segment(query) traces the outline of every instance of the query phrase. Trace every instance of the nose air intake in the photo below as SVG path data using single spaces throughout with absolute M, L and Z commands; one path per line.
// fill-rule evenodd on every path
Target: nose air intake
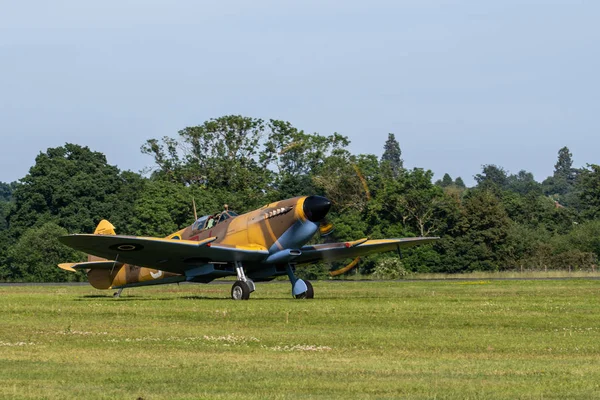
M 331 202 L 327 198 L 320 196 L 310 196 L 305 199 L 303 206 L 303 211 L 309 221 L 314 222 L 319 222 L 325 217 L 329 210 L 331 206 Z

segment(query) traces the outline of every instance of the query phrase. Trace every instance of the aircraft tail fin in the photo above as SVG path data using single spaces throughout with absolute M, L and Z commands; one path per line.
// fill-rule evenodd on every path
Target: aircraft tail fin
M 89 281 L 92 286 L 98 289 L 105 289 L 110 288 L 117 272 L 123 267 L 123 263 L 106 259 L 88 254 L 88 262 L 64 263 L 58 264 L 58 267 L 69 272 L 85 271 Z M 107 220 L 101 220 L 93 233 L 96 235 L 116 235 L 114 226 Z
M 115 228 L 108 220 L 101 220 L 94 232 L 95 235 L 116 235 Z M 88 262 L 106 261 L 106 259 L 90 255 L 88 255 Z
M 116 235 L 115 228 L 108 220 L 102 220 L 95 229 L 94 234 L 103 235 Z

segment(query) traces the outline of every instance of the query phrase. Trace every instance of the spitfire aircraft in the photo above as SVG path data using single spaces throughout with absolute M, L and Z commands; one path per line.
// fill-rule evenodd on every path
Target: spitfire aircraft
M 310 282 L 296 277 L 294 268 L 304 264 L 358 257 L 374 253 L 392 251 L 434 241 L 436 237 L 427 237 L 373 240 L 363 239 L 348 242 L 306 245 L 319 230 L 328 230 L 323 221 L 331 206 L 330 200 L 320 196 L 307 196 L 278 201 L 242 215 L 238 215 L 226 207 L 223 212 L 198 218 L 193 224 L 164 238 L 124 236 L 115 234 L 114 226 L 105 220 L 101 221 L 93 234 L 78 234 L 59 237 L 60 242 L 89 254 L 87 262 L 59 264 L 60 268 L 70 271 L 85 270 L 91 285 L 99 289 L 119 289 L 118 295 L 123 288 L 181 282 L 185 281 L 207 283 L 215 279 L 230 276 L 238 277 L 231 289 L 231 297 L 235 300 L 247 300 L 255 289 L 255 282 L 271 280 L 278 276 L 287 275 L 292 285 L 292 295 L 297 298 L 313 298 L 314 292 Z

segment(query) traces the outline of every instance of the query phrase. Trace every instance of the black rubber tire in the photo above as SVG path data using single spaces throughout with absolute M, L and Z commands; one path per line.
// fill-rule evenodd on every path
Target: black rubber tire
M 248 300 L 250 296 L 250 289 L 248 285 L 244 282 L 242 281 L 236 281 L 232 286 L 231 292 L 231 296 L 233 300 Z
M 294 296 L 298 299 L 313 299 L 314 297 L 314 290 L 312 285 L 309 280 L 304 280 L 305 283 L 307 287 L 307 291 L 303 293 L 296 296 Z

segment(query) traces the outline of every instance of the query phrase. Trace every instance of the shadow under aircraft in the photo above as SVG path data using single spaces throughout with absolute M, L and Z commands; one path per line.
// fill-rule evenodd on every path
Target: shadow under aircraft
M 254 282 L 268 281 L 282 275 L 288 276 L 292 286 L 292 295 L 297 298 L 314 298 L 314 291 L 310 282 L 296 277 L 295 270 L 298 266 L 318 262 L 354 258 L 378 252 L 399 251 L 404 248 L 435 241 L 436 237 L 401 238 L 376 240 L 362 239 L 346 242 L 306 245 L 318 231 L 323 235 L 330 233 L 332 227 L 324 220 L 332 205 L 327 198 L 319 196 L 303 196 L 272 203 L 240 216 L 226 207 L 222 212 L 197 218 L 193 224 L 164 238 L 124 236 L 115 234 L 114 226 L 106 220 L 101 221 L 93 234 L 80 234 L 63 236 L 58 239 L 66 245 L 89 254 L 87 262 L 58 264 L 60 268 L 74 272 L 80 270 L 86 271 L 90 284 L 97 289 L 119 289 L 118 296 L 123 288 L 173 283 L 184 281 L 206 283 L 218 278 L 233 276 L 238 277 L 231 289 L 231 297 L 235 300 L 247 300 L 256 288 Z

